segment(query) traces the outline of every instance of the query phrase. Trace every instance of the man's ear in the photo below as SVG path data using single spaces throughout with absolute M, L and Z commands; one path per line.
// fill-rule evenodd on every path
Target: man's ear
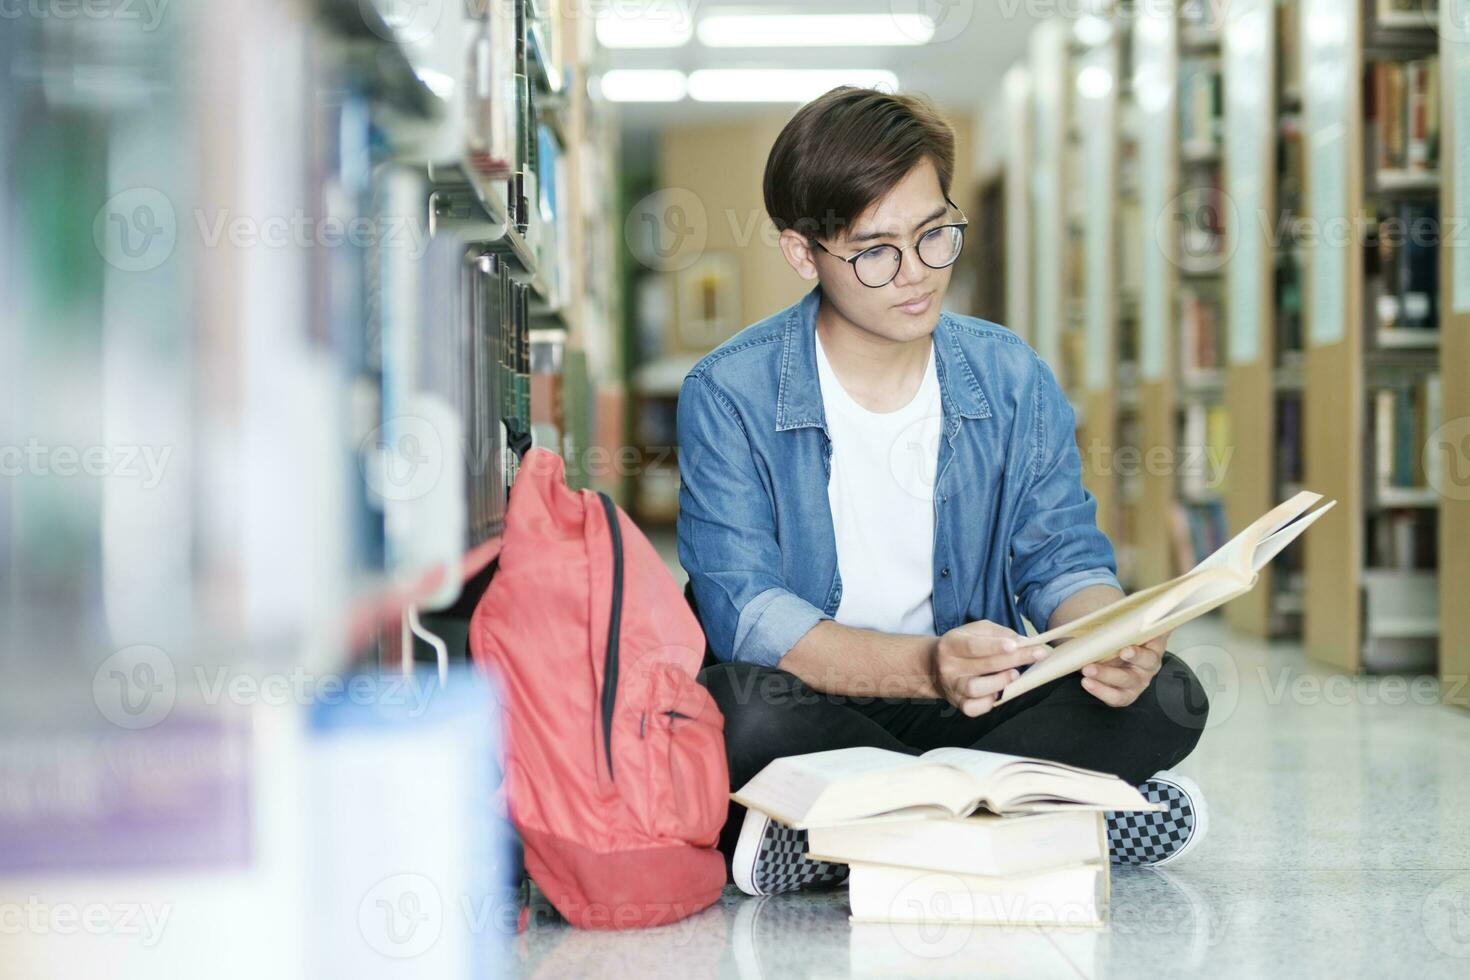
M 815 261 L 815 248 L 806 237 L 793 229 L 786 229 L 779 234 L 778 243 L 786 259 L 791 266 L 803 279 L 812 280 L 818 278 L 818 271 Z

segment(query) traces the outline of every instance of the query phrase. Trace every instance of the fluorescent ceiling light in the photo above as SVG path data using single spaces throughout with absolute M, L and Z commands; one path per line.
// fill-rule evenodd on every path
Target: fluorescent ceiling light
M 598 13 L 596 23 L 596 38 L 603 47 L 615 49 L 640 48 L 672 48 L 688 44 L 693 34 L 691 15 L 686 4 L 670 3 L 631 6 L 627 4 L 609 3 Z
M 898 81 L 894 72 L 883 70 L 763 69 L 703 69 L 691 72 L 688 82 L 688 93 L 694 100 L 710 102 L 806 102 L 839 85 L 850 85 L 875 88 L 890 92 L 897 91 Z
M 711 13 L 701 18 L 697 30 L 700 43 L 710 47 L 909 46 L 927 43 L 935 34 L 934 19 L 922 14 L 836 14 L 828 15 Z
M 600 86 L 603 97 L 614 102 L 675 102 L 682 99 L 686 92 L 686 77 L 682 72 L 675 70 L 653 69 L 617 69 L 607 71 L 600 77 Z

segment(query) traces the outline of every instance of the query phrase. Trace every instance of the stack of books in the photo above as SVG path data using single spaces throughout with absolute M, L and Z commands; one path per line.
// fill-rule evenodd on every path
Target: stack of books
M 1116 776 L 1051 762 L 962 748 L 939 748 L 917 757 L 876 748 L 853 748 L 780 758 L 731 796 L 739 803 L 808 833 L 808 857 L 849 866 L 849 899 L 852 922 L 1102 925 L 1107 920 L 1109 864 L 1104 810 L 1159 810 Z

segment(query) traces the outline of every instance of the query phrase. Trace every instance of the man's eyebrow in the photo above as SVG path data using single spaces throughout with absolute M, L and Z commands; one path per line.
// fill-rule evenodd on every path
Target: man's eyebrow
M 847 236 L 847 241 L 852 242 L 868 241 L 886 237 L 892 237 L 892 233 L 876 231 Z M 914 225 L 914 231 L 942 216 L 949 210 L 948 205 L 942 205 L 929 215 Z

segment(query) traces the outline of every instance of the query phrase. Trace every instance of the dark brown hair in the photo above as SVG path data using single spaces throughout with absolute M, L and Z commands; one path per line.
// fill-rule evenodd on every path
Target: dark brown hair
M 891 94 L 865 88 L 839 86 L 801 107 L 781 131 L 768 157 L 763 180 L 764 205 L 778 230 L 792 228 L 810 238 L 835 236 L 928 157 L 936 168 L 942 192 L 948 197 L 954 169 L 955 135 L 952 128 L 925 99 L 917 96 Z

